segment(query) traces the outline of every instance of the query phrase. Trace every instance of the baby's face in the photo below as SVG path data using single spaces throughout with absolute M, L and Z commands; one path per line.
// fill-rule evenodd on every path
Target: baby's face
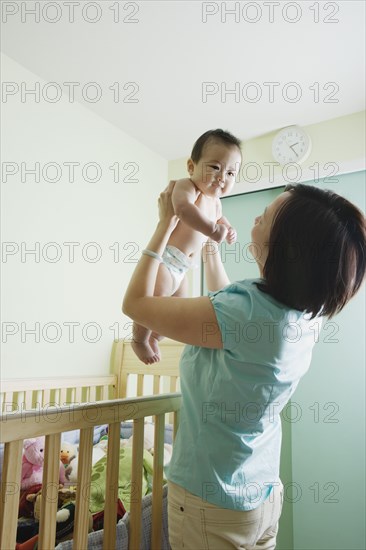
M 235 146 L 227 146 L 219 142 L 207 142 L 204 148 L 201 158 L 195 165 L 192 160 L 188 161 L 188 169 L 191 179 L 202 193 L 208 196 L 218 198 L 229 193 L 233 187 L 235 182 L 236 176 L 240 168 L 241 160 L 241 155 L 239 149 Z

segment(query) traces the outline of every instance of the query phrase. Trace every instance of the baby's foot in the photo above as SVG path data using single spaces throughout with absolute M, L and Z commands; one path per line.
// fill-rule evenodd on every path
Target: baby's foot
M 159 339 L 158 337 L 154 336 L 153 332 L 150 336 L 149 341 L 149 343 L 150 347 L 155 354 L 158 358 L 157 361 L 160 361 L 161 357 L 161 355 L 160 350 L 158 345 Z M 159 338 L 162 339 L 162 337 Z
M 152 364 L 160 360 L 160 355 L 157 355 L 153 349 L 150 346 L 148 342 L 138 342 L 133 340 L 131 344 L 134 351 L 138 358 L 145 364 Z

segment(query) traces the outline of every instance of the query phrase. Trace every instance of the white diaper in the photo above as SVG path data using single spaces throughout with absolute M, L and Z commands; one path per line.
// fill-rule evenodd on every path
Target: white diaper
M 172 294 L 174 294 L 179 287 L 184 277 L 186 272 L 191 268 L 197 267 L 182 251 L 175 247 L 171 245 L 167 245 L 163 253 L 162 257 L 166 266 L 169 270 L 172 276 L 173 281 L 173 285 Z

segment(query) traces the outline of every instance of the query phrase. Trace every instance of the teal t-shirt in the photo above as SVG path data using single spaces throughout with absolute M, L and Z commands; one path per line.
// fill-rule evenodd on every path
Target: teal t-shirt
M 166 468 L 167 479 L 181 486 L 193 494 L 219 507 L 237 510 L 250 510 L 259 506 L 270 494 L 274 485 L 279 484 L 279 466 L 281 442 L 281 424 L 280 413 L 294 392 L 300 379 L 309 368 L 315 336 L 320 329 L 322 319 L 318 317 L 310 321 L 308 314 L 289 308 L 258 289 L 256 283 L 262 279 L 248 279 L 231 284 L 218 291 L 208 293 L 214 308 L 223 341 L 223 349 L 212 349 L 188 345 L 184 348 L 180 362 L 182 403 L 179 426 L 170 463 Z M 202 330 L 212 331 L 212 327 L 206 326 Z

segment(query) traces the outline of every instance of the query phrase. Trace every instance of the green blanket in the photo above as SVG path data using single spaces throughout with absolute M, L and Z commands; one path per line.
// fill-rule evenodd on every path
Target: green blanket
M 107 459 L 106 455 L 95 463 L 92 469 L 91 482 L 90 505 L 90 510 L 93 514 L 104 509 Z M 132 447 L 127 446 L 120 449 L 118 488 L 118 497 L 122 502 L 126 510 L 130 512 L 131 484 L 132 452 Z M 152 491 L 153 456 L 146 450 L 144 450 L 143 461 L 142 496 Z M 134 497 L 134 491 L 132 491 L 132 497 Z

